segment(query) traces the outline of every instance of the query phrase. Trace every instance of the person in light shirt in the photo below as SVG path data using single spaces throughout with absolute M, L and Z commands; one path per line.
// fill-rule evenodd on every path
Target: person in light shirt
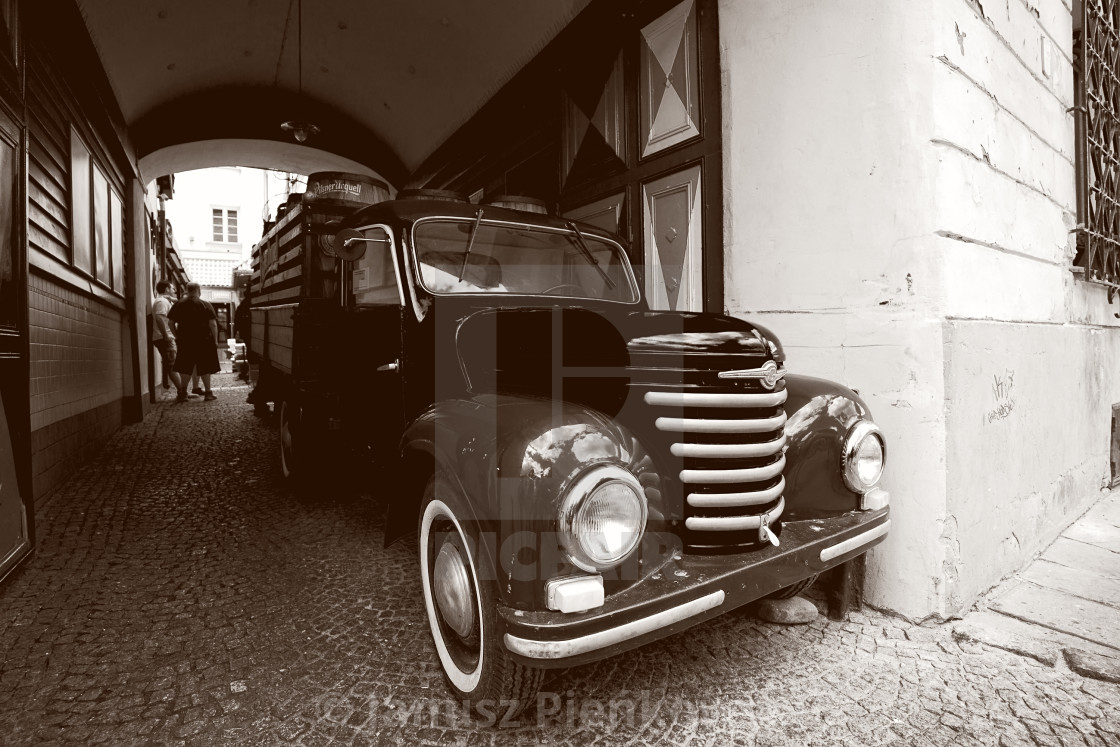
M 169 295 L 170 287 L 169 282 L 161 281 L 156 285 L 157 295 L 152 304 L 153 329 L 152 333 L 153 343 L 160 354 L 162 363 L 162 385 L 164 389 L 169 389 L 171 384 L 175 385 L 176 389 L 181 389 L 180 376 L 174 369 L 177 353 L 177 342 L 168 317 L 169 312 L 174 301 Z

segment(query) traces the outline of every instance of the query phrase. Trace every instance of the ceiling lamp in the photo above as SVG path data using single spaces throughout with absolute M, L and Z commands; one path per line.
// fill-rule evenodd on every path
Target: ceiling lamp
M 318 134 L 320 129 L 317 125 L 310 123 L 290 120 L 282 123 L 280 128 L 284 131 L 291 134 L 297 142 L 304 143 L 311 136 Z
M 320 129 L 317 125 L 303 120 L 294 119 L 283 122 L 280 126 L 283 131 L 292 135 L 298 143 L 304 143 L 310 137 L 319 133 Z M 302 80 L 302 0 L 297 0 L 297 73 L 298 77 L 297 90 L 297 101 L 299 105 L 303 105 Z

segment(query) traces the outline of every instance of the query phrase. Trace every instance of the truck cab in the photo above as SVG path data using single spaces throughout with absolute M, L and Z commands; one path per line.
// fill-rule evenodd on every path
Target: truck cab
M 442 193 L 418 192 L 338 215 L 297 210 L 256 249 L 252 348 L 262 361 L 255 397 L 279 404 L 281 470 L 306 490 L 327 489 L 326 454 L 381 464 L 377 489 L 389 496 L 386 539 L 412 535 L 432 640 L 448 686 L 480 712 L 532 703 L 545 669 L 597 660 L 646 643 L 763 597 L 801 588 L 818 574 L 869 550 L 889 531 L 889 494 L 878 485 L 885 465 L 886 442 L 863 400 L 846 386 L 789 372 L 780 340 L 767 328 L 727 315 L 650 310 L 621 240 L 603 231 L 545 213 L 529 203 L 477 205 Z M 268 260 L 269 245 L 286 235 L 289 243 Z M 267 278 L 297 286 L 288 296 Z

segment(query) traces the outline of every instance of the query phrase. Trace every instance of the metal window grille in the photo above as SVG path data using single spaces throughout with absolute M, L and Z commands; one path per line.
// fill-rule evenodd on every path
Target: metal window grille
M 1076 12 L 1080 14 L 1080 27 L 1074 38 L 1074 62 L 1077 99 L 1075 109 L 1077 185 L 1077 249 L 1074 270 L 1088 280 L 1112 286 L 1109 299 L 1120 286 L 1120 0 L 1083 0 Z

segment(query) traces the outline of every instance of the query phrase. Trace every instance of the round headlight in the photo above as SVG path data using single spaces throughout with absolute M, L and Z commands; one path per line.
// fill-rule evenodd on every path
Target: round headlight
M 885 463 L 885 443 L 878 427 L 869 421 L 860 421 L 850 429 L 844 441 L 842 469 L 844 480 L 848 487 L 856 492 L 867 493 L 878 483 L 882 475 Z
M 593 468 L 573 482 L 564 496 L 559 513 L 559 525 L 564 548 L 574 565 L 586 571 L 604 570 L 620 563 L 636 548 L 644 532 L 647 514 L 647 507 L 644 491 L 632 473 L 616 465 L 604 465 Z

